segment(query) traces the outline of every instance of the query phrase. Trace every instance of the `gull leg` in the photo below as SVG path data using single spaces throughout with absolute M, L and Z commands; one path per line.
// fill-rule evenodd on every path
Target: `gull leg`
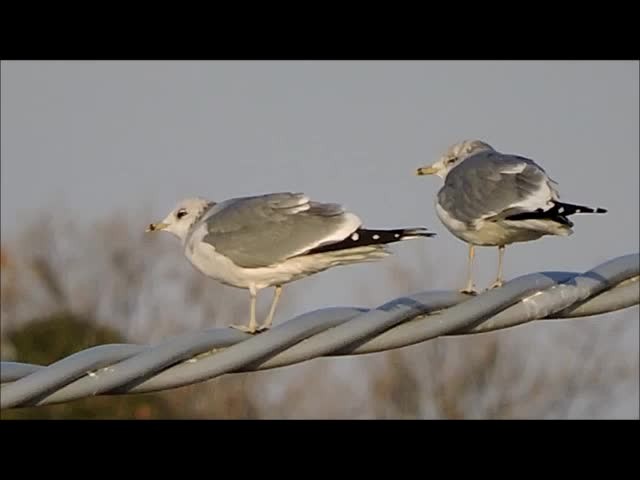
M 473 284 L 473 270 L 474 252 L 475 254 L 474 248 L 475 248 L 473 244 L 469 244 L 468 259 L 468 273 L 467 286 L 459 292 L 474 295 L 478 293 Z
M 498 247 L 498 269 L 497 276 L 495 282 L 488 289 L 500 288 L 503 284 L 503 260 L 505 248 L 504 244 Z
M 276 308 L 278 302 L 282 292 L 282 285 L 276 285 L 274 295 L 269 313 L 264 323 L 257 329 L 260 331 L 266 330 L 270 328 L 272 323 Z
M 250 320 L 249 325 L 238 325 L 232 324 L 231 327 L 236 329 L 242 331 L 253 334 L 258 330 L 257 326 L 255 310 L 256 310 L 256 303 L 257 291 L 252 285 L 249 289 L 250 295 Z

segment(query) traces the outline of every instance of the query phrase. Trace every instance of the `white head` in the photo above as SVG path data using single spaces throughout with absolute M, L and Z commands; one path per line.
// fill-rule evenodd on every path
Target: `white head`
M 466 140 L 450 146 L 446 152 L 434 163 L 431 166 L 418 168 L 416 174 L 419 175 L 429 175 L 434 174 L 443 179 L 447 177 L 448 172 L 467 158 L 481 151 L 493 151 L 494 149 L 488 144 L 479 140 Z
M 163 230 L 172 234 L 182 240 L 186 238 L 190 228 L 200 217 L 204 211 L 215 203 L 205 199 L 196 197 L 197 198 L 188 198 L 180 201 L 172 211 L 160 222 L 152 223 L 147 227 L 146 231 L 151 232 Z

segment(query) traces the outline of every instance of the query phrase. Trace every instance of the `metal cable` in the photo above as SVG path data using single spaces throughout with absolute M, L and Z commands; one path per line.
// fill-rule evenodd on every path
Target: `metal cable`
M 471 296 L 452 291 L 430 291 L 395 299 L 376 308 L 334 307 L 305 313 L 258 335 L 252 335 L 227 327 L 187 333 L 154 345 L 104 345 L 83 350 L 46 367 L 15 362 L 0 362 L 0 405 L 2 409 L 64 402 L 89 396 L 149 392 L 173 388 L 207 380 L 224 374 L 269 369 L 306 361 L 316 357 L 363 354 L 403 347 L 438 337 L 484 332 L 516 326 L 530 321 L 585 317 L 623 309 L 640 303 L 640 254 L 630 254 L 613 259 L 584 273 L 566 272 L 539 272 L 513 279 L 499 288 Z

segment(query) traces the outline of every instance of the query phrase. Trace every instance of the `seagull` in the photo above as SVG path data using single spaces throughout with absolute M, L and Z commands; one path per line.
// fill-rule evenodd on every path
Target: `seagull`
M 197 196 L 181 200 L 161 222 L 149 224 L 147 232 L 166 231 L 179 239 L 186 257 L 199 272 L 226 285 L 249 290 L 250 297 L 250 319 L 248 325 L 231 325 L 231 327 L 251 334 L 269 329 L 284 285 L 291 282 L 336 266 L 376 260 L 389 255 L 386 244 L 422 237 L 435 236 L 424 227 L 381 230 L 363 228 L 359 217 L 335 203 L 323 203 L 312 201 L 305 193 L 278 192 L 261 195 L 233 198 L 218 203 Z M 259 291 L 268 287 L 276 287 L 268 316 L 262 325 L 257 325 L 255 312 L 256 298 Z
M 452 145 L 432 166 L 417 168 L 416 175 L 436 175 L 444 180 L 444 186 L 438 191 L 435 208 L 439 219 L 452 234 L 469 245 L 467 284 L 462 293 L 477 294 L 473 284 L 472 274 L 475 246 L 498 246 L 498 268 L 496 279 L 489 289 L 503 286 L 503 258 L 506 245 L 535 240 L 545 235 L 568 236 L 573 234 L 573 222 L 567 217 L 579 213 L 607 213 L 606 209 L 566 203 L 559 201 L 558 184 L 548 176 L 544 169 L 529 158 L 497 151 L 487 143 L 480 140 L 466 140 Z

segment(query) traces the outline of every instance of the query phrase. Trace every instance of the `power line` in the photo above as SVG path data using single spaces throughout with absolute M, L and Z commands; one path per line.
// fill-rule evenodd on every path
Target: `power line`
M 623 309 L 640 303 L 640 254 L 630 254 L 613 259 L 583 273 L 557 271 L 533 273 L 511 280 L 498 289 L 486 291 L 476 296 L 468 296 L 455 291 L 429 291 L 394 299 L 376 308 L 334 307 L 309 312 L 275 326 L 271 330 L 255 335 L 228 328 L 219 328 L 183 334 L 154 345 L 114 344 L 97 346 L 81 351 L 45 367 L 15 362 L 0 362 L 0 405 L 2 409 L 66 402 L 90 396 L 148 392 L 168 389 L 204 381 L 224 374 L 268 369 L 302 362 L 322 356 L 356 355 L 399 348 L 442 336 L 473 334 L 511 327 L 532 321 L 586 317 Z

